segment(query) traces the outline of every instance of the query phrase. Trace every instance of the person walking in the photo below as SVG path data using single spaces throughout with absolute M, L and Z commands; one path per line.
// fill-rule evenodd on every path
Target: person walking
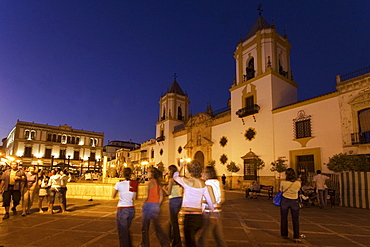
M 35 197 L 36 187 L 38 184 L 38 174 L 35 167 L 31 166 L 25 174 L 26 176 L 26 182 L 23 191 L 22 210 L 22 216 L 26 216 L 26 214 L 30 214 L 30 210 L 33 204 L 33 201 Z
M 3 199 L 3 206 L 5 209 L 5 214 L 2 220 L 10 218 L 9 212 L 11 199 L 13 201 L 13 205 L 12 210 L 14 215 L 18 214 L 17 213 L 16 206 L 20 204 L 21 196 L 22 182 L 25 181 L 26 176 L 24 171 L 18 169 L 18 163 L 11 163 L 11 169 L 6 170 L 1 177 L 0 189 L 0 193 L 2 193 Z
M 321 209 L 325 209 L 327 204 L 328 190 L 328 188 L 325 182 L 331 180 L 331 178 L 325 175 L 320 174 L 322 173 L 321 170 L 318 170 L 316 171 L 317 175 L 313 177 L 314 190 L 315 189 L 316 189 L 318 193 L 321 207 Z
M 203 203 L 202 208 L 203 206 L 203 212 L 204 222 L 203 227 L 201 231 L 201 235 L 199 239 L 199 246 L 206 247 L 208 244 L 209 239 L 209 235 L 213 235 L 214 238 L 218 247 L 223 247 L 227 246 L 224 236 L 221 218 L 220 213 L 221 215 L 221 204 L 223 201 L 219 180 L 217 178 L 216 169 L 212 166 L 207 166 L 202 174 L 202 178 L 205 180 L 205 184 L 212 187 L 213 192 L 215 199 L 214 209 L 213 213 L 210 212 L 208 203 Z
M 132 247 L 131 233 L 129 229 L 135 213 L 134 204 L 134 199 L 136 199 L 138 188 L 138 182 L 136 181 L 130 180 L 132 173 L 131 168 L 124 168 L 123 174 L 125 179 L 124 181 L 121 181 L 115 184 L 112 196 L 114 199 L 119 192 L 119 200 L 117 206 L 116 219 L 118 236 L 119 238 L 120 247 Z
M 181 209 L 184 214 L 184 228 L 185 246 L 190 247 L 199 246 L 196 239 L 196 235 L 198 231 L 202 228 L 203 224 L 202 205 L 202 200 L 204 196 L 209 206 L 210 212 L 213 212 L 214 208 L 215 199 L 213 194 L 212 187 L 205 184 L 204 180 L 201 179 L 202 167 L 197 161 L 193 161 L 187 164 L 187 172 L 189 177 L 181 177 L 179 175 L 184 167 L 184 163 L 180 163 L 180 167 L 179 171 L 174 173 L 173 178 L 178 183 L 184 188 L 184 192 L 182 205 L 182 209 Z
M 281 236 L 284 238 L 288 238 L 288 217 L 289 209 L 291 212 L 292 219 L 293 225 L 293 230 L 295 242 L 300 242 L 299 225 L 299 209 L 298 192 L 301 187 L 301 182 L 297 180 L 297 176 L 295 172 L 291 167 L 286 170 L 286 180 L 281 182 L 280 186 L 280 190 L 282 193 L 282 197 L 280 209 L 281 219 L 281 224 L 280 228 L 281 232 Z
M 157 238 L 159 241 L 161 246 L 165 246 L 165 247 L 169 246 L 169 242 L 159 223 L 160 205 L 163 199 L 163 191 L 161 187 L 160 181 L 162 177 L 162 173 L 156 168 L 152 167 L 148 169 L 148 175 L 149 181 L 147 189 L 147 195 L 144 201 L 144 204 L 142 208 L 142 240 L 140 246 L 145 247 L 150 247 L 149 232 L 150 222 L 152 221 L 154 225 L 156 233 Z
M 181 208 L 182 203 L 182 199 L 183 189 L 178 183 L 174 181 L 173 177 L 174 173 L 179 169 L 174 165 L 170 165 L 168 168 L 169 172 L 168 178 L 168 184 L 167 188 L 163 188 L 163 189 L 169 197 L 170 224 L 170 232 L 169 236 L 170 236 L 171 247 L 181 247 L 182 245 L 180 234 L 178 219 L 178 215 Z

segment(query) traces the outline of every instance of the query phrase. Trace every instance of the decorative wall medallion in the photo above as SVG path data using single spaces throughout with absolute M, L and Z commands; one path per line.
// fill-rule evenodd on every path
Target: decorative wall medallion
M 226 146 L 226 145 L 228 141 L 226 137 L 224 135 L 220 140 L 220 144 L 222 147 Z
M 224 153 L 222 156 L 221 154 L 220 160 L 221 164 L 226 164 L 226 163 L 228 159 L 226 155 Z
M 255 138 L 256 132 L 254 128 L 250 128 L 246 131 L 245 135 L 246 139 L 250 141 Z
M 160 149 L 160 152 L 159 152 L 162 157 L 164 151 L 162 150 L 164 149 Z
M 180 155 L 182 151 L 182 147 L 180 145 L 178 148 L 178 152 Z

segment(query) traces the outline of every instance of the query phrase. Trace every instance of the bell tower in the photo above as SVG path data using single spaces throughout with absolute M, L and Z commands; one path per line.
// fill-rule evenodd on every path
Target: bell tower
M 290 54 L 291 46 L 286 34 L 283 36 L 276 31 L 274 24 L 269 24 L 262 16 L 261 11 L 256 21 L 250 29 L 244 39 L 241 39 L 235 50 L 234 55 L 236 63 L 236 75 L 233 87 L 230 91 L 244 86 L 248 86 L 248 93 L 254 94 L 253 101 L 248 104 L 258 104 L 257 99 L 256 90 L 263 89 L 265 94 L 271 92 L 271 109 L 277 108 L 297 101 L 297 89 L 298 85 L 294 82 L 290 64 Z M 243 98 L 241 108 L 246 107 L 247 101 Z M 248 97 L 251 99 L 250 94 Z
M 189 109 L 188 107 L 190 102 L 187 95 L 181 88 L 176 79 L 176 74 L 173 82 L 164 95 L 161 96 L 159 103 L 159 116 L 158 121 L 156 124 L 156 136 L 157 146 L 159 149 L 160 155 L 160 160 L 167 164 L 169 161 L 174 159 L 173 157 L 176 152 L 175 148 L 173 144 L 173 133 L 175 130 L 176 126 L 184 127 L 184 123 L 188 120 L 189 114 L 188 116 Z M 160 150 L 164 150 L 162 153 Z M 164 151 L 166 149 L 166 154 Z

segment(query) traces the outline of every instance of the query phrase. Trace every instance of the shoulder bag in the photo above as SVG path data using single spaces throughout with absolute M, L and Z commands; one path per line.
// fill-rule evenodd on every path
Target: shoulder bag
M 283 193 L 284 193 L 292 186 L 294 182 L 285 190 L 284 191 L 284 192 L 279 191 L 274 197 L 273 200 L 273 204 L 276 206 L 281 206 L 281 201 Z

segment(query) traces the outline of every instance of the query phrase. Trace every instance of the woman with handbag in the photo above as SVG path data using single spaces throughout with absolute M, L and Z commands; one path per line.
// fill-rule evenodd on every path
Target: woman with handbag
M 286 169 L 286 180 L 281 182 L 280 187 L 280 191 L 282 192 L 282 196 L 280 209 L 281 219 L 281 236 L 284 238 L 288 238 L 288 214 L 290 209 L 292 217 L 294 237 L 296 243 L 300 242 L 299 225 L 299 209 L 298 192 L 301 187 L 301 182 L 297 180 L 296 172 L 291 168 Z

